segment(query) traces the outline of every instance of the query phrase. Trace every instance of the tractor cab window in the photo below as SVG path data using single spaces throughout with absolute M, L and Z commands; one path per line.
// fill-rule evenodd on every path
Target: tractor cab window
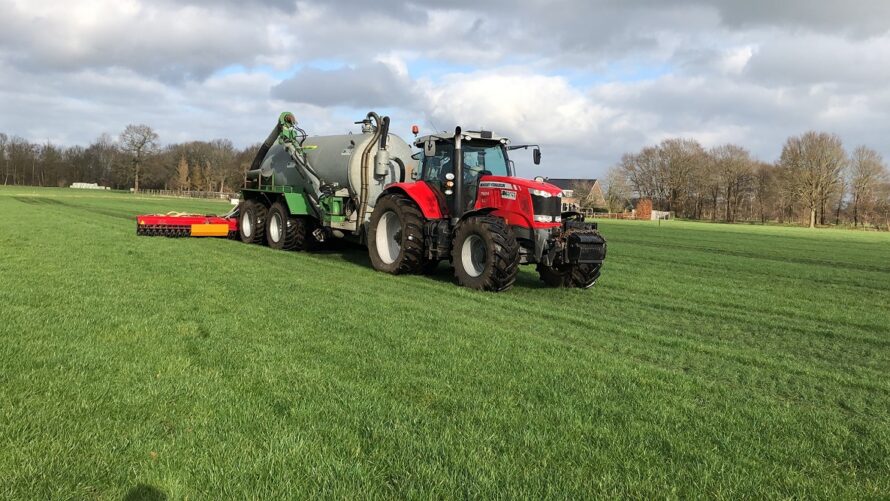
M 511 174 L 504 147 L 499 143 L 475 141 L 463 141 L 462 146 L 464 172 L 463 177 L 467 202 L 470 207 L 474 204 L 480 178 L 484 175 L 509 176 Z M 437 144 L 435 156 L 423 157 L 422 179 L 444 192 L 444 188 L 447 174 L 454 173 L 454 143 L 442 141 Z
M 465 178 L 471 179 L 476 179 L 483 175 L 509 176 L 510 174 L 503 147 L 500 143 L 494 144 L 475 144 L 471 141 L 467 141 L 462 144 L 463 150 L 463 157 Z
M 511 175 L 504 148 L 500 143 L 494 144 L 473 144 L 469 141 L 465 141 L 462 145 L 464 172 L 464 183 L 474 183 L 481 175 L 507 176 Z M 423 171 L 422 178 L 427 181 L 444 183 L 446 174 L 453 173 L 453 156 L 454 150 L 453 143 L 440 142 L 437 146 L 435 156 L 423 157 Z
M 436 155 L 423 158 L 422 173 L 422 179 L 437 185 L 441 188 L 444 184 L 446 174 L 453 173 L 453 165 L 452 161 L 453 155 L 453 144 L 441 143 L 436 145 Z

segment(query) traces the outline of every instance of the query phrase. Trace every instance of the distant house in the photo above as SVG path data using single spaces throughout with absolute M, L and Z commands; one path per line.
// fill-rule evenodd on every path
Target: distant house
M 545 181 L 558 187 L 562 190 L 562 199 L 563 211 L 577 211 L 594 208 L 605 208 L 606 204 L 601 185 L 598 179 L 547 178 Z

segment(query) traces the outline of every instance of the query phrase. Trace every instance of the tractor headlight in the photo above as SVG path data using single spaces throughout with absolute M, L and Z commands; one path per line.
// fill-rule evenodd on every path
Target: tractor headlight
M 553 196 L 551 193 L 543 190 L 534 189 L 530 189 L 530 193 L 533 195 L 545 198 L 549 198 Z
M 546 223 L 553 222 L 553 218 L 552 216 L 542 215 L 534 215 L 534 221 L 537 222 Z

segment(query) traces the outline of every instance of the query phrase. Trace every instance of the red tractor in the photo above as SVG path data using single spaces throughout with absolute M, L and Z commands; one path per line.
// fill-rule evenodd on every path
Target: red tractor
M 460 285 L 480 290 L 505 291 L 515 282 L 520 264 L 536 264 L 541 278 L 548 286 L 590 288 L 597 282 L 606 253 L 606 242 L 597 230 L 597 224 L 585 222 L 579 213 L 562 212 L 561 189 L 542 180 L 531 180 L 515 177 L 513 165 L 508 156 L 510 150 L 533 148 L 534 164 L 540 164 L 540 148 L 531 145 L 508 146 L 509 140 L 487 131 L 463 131 L 458 127 L 453 136 L 430 135 L 416 139 L 415 145 L 423 150 L 414 157 L 421 162 L 412 182 L 390 184 L 377 200 L 370 221 L 367 237 L 370 258 L 375 269 L 394 274 L 430 272 L 443 260 L 451 260 Z

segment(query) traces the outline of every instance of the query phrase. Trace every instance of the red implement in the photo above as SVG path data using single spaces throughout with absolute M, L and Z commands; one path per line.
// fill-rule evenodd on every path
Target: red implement
M 207 215 L 172 213 L 161 215 L 143 215 L 137 216 L 137 235 L 178 237 L 199 236 L 226 237 L 234 235 L 237 231 L 237 218 L 222 217 Z

